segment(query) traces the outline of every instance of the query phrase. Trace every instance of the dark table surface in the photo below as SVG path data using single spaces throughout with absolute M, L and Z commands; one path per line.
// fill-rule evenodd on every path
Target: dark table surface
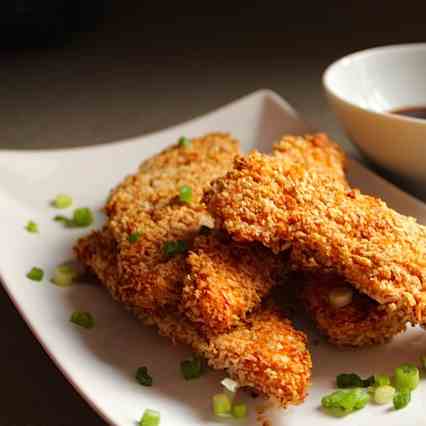
M 185 10 L 176 6 L 164 13 L 162 6 L 129 1 L 107 7 L 93 29 L 75 35 L 62 46 L 9 50 L 2 53 L 0 71 L 0 149 L 50 148 L 105 143 L 153 131 L 194 117 L 260 88 L 270 88 L 285 98 L 313 125 L 331 134 L 354 156 L 360 155 L 344 136 L 325 100 L 321 85 L 321 74 L 329 63 L 347 53 L 372 46 L 401 42 L 424 41 L 424 14 L 387 7 L 389 15 L 383 20 L 383 7 L 369 4 L 368 9 L 339 2 L 312 7 L 304 4 L 294 9 L 230 5 L 224 9 L 216 8 L 207 14 L 196 9 Z M 103 421 L 93 412 L 67 382 L 45 354 L 15 310 L 4 291 L 0 289 L 0 323 L 3 329 L 0 356 L 2 391 L 1 425 L 32 426 L 103 425 Z M 386 175 L 397 182 L 396 176 Z

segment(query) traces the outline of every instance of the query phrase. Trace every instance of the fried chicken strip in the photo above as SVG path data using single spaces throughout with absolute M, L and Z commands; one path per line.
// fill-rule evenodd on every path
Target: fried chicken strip
M 304 269 L 333 271 L 364 293 L 381 304 L 396 302 L 404 309 L 412 322 L 424 322 L 426 271 L 426 228 L 418 224 L 414 218 L 404 216 L 391 209 L 381 200 L 349 188 L 346 184 L 327 173 L 319 173 L 300 164 L 290 165 L 279 158 L 255 152 L 246 157 L 238 157 L 234 163 L 234 168 L 223 177 L 216 180 L 204 197 L 210 213 L 215 217 L 217 226 L 227 231 L 237 242 L 259 242 L 277 252 L 292 246 L 292 261 L 296 267 Z
M 337 144 L 330 140 L 326 134 L 321 133 L 309 134 L 302 136 L 285 135 L 279 142 L 273 146 L 273 155 L 279 157 L 289 165 L 294 164 L 299 164 L 303 165 L 308 169 L 313 169 L 320 173 L 328 173 L 346 184 L 345 170 L 347 158 L 343 151 Z
M 133 305 L 124 305 L 147 324 L 156 325 L 161 334 L 170 338 L 174 341 L 190 345 L 195 352 L 205 357 L 211 367 L 215 369 L 226 369 L 231 377 L 242 386 L 249 386 L 285 407 L 290 404 L 298 404 L 304 400 L 310 380 L 311 360 L 304 334 L 295 330 L 287 319 L 282 318 L 281 314 L 273 307 L 266 307 L 251 315 L 231 331 L 220 335 L 200 333 L 199 329 L 176 310 L 169 309 L 152 313 Z M 117 265 L 117 246 L 107 229 L 99 232 L 95 232 L 81 240 L 75 249 L 80 260 L 92 270 L 113 295 L 120 286 L 120 276 Z
M 275 255 L 269 250 L 259 244 L 237 245 L 225 235 L 213 232 L 208 235 L 201 235 L 195 239 L 193 247 L 186 259 L 188 273 L 184 280 L 181 305 L 181 310 L 192 321 L 203 328 L 208 328 L 209 333 L 224 333 L 246 318 L 247 314 L 260 305 L 263 298 L 271 291 L 272 287 L 284 280 L 286 262 L 283 255 Z
M 117 247 L 117 260 L 121 286 L 114 288 L 113 296 L 120 301 L 154 312 L 166 306 L 176 306 L 179 302 L 181 311 L 200 325 L 218 333 L 229 330 L 255 308 L 281 278 L 276 268 L 282 265 L 278 257 L 262 247 L 246 249 L 228 246 L 231 242 L 215 235 L 195 238 L 203 223 L 212 226 L 213 221 L 201 203 L 202 189 L 207 186 L 212 178 L 222 175 L 232 166 L 232 159 L 237 151 L 237 143 L 225 134 L 210 134 L 203 138 L 192 140 L 191 146 L 172 147 L 142 163 L 138 174 L 127 178 L 113 193 L 106 207 L 108 215 L 107 228 Z M 169 241 L 183 240 L 190 250 L 189 256 L 183 253 L 168 257 L 164 252 L 164 246 Z M 185 184 L 193 190 L 190 204 L 178 200 L 179 190 Z M 241 255 L 242 267 L 238 270 L 236 257 Z M 130 235 L 137 235 L 139 239 L 129 241 Z M 183 297 L 180 302 L 183 285 Z
M 211 180 L 222 175 L 231 167 L 233 158 L 238 152 L 238 142 L 226 134 L 213 133 L 201 138 L 192 139 L 190 144 L 173 146 L 143 162 L 137 174 L 128 177 L 112 192 L 105 208 L 108 218 L 106 225 L 117 246 L 117 266 L 120 276 L 120 285 L 114 289 L 114 296 L 124 303 L 141 307 L 146 310 L 154 311 L 168 305 L 176 305 L 180 296 L 183 279 L 186 273 L 185 252 L 186 246 L 190 247 L 202 224 L 212 224 L 212 220 L 201 202 L 203 190 Z M 164 248 L 169 241 L 183 241 L 180 252 L 173 256 L 168 256 Z M 186 185 L 192 192 L 190 203 L 179 200 L 180 191 Z M 132 235 L 138 236 L 132 240 Z
M 308 312 L 319 329 L 328 339 L 332 343 L 338 346 L 346 346 L 359 347 L 385 343 L 393 337 L 406 330 L 406 320 L 404 312 L 400 311 L 395 303 L 381 305 L 367 296 L 354 290 L 352 300 L 348 305 L 338 308 L 332 306 L 329 299 L 330 293 L 337 288 L 347 287 L 352 288 L 339 277 L 333 274 L 320 273 L 306 274 L 303 278 L 304 287 L 301 295 L 301 299 Z

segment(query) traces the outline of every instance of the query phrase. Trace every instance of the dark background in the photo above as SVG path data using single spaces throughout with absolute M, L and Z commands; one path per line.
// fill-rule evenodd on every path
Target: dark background
M 321 73 L 330 62 L 350 52 L 378 45 L 426 40 L 425 6 L 420 2 L 351 2 L 338 1 L 318 2 L 248 2 L 244 5 L 231 1 L 223 5 L 217 2 L 151 2 L 139 1 L 93 2 L 29 1 L 11 2 L 6 0 L 0 4 L 0 148 L 44 148 L 96 144 L 138 135 L 189 119 L 259 88 L 270 88 L 282 95 L 311 122 L 336 137 L 353 156 L 358 154 L 344 137 L 326 103 L 321 90 Z M 2 329 L 0 360 L 2 382 L 0 424 L 10 426 L 43 426 L 100 425 L 104 424 L 80 398 L 50 361 L 18 315 L 5 294 L 0 293 L 0 322 Z

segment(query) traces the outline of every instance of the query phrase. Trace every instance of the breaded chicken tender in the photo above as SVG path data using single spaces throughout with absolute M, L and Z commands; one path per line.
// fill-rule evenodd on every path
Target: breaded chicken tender
M 227 231 L 238 242 L 260 242 L 277 253 L 292 245 L 292 263 L 300 269 L 330 270 L 338 274 L 346 281 L 381 304 L 396 302 L 414 322 L 424 322 L 426 274 L 426 228 L 418 224 L 414 218 L 404 216 L 391 209 L 381 200 L 350 188 L 344 183 L 327 173 L 319 173 L 300 164 L 289 165 L 279 158 L 254 152 L 246 157 L 238 157 L 234 163 L 234 168 L 223 177 L 216 180 L 205 196 L 205 201 L 211 214 L 215 217 L 217 226 Z
M 189 143 L 175 145 L 148 159 L 141 165 L 138 173 L 128 177 L 112 192 L 105 209 L 108 216 L 107 227 L 117 246 L 117 266 L 120 276 L 119 285 L 114 290 L 113 296 L 124 303 L 141 307 L 146 310 L 153 311 L 167 305 L 175 305 L 181 293 L 181 288 L 186 269 L 184 258 L 186 248 L 191 246 L 193 238 L 197 235 L 201 225 L 213 223 L 201 202 L 203 190 L 211 180 L 223 175 L 231 166 L 233 158 L 238 152 L 238 142 L 226 134 L 213 133 L 201 138 L 194 139 Z M 170 256 L 166 249 L 167 243 L 179 241 L 180 247 L 176 255 Z M 184 187 L 192 193 L 191 200 L 180 199 L 180 192 Z
M 346 162 L 346 156 L 341 148 L 337 144 L 330 140 L 326 134 L 321 133 L 309 134 L 302 136 L 284 136 L 278 143 L 273 146 L 273 155 L 278 156 L 290 164 L 299 164 L 303 165 L 307 168 L 316 170 L 318 172 L 328 173 L 334 176 L 343 182 L 346 182 L 345 172 Z
M 304 399 L 310 382 L 311 360 L 304 334 L 295 330 L 287 319 L 282 318 L 281 314 L 273 307 L 265 307 L 252 314 L 231 331 L 220 335 L 200 333 L 199 328 L 177 311 L 170 308 L 152 313 L 131 304 L 125 306 L 147 324 L 156 325 L 161 334 L 168 337 L 174 341 L 190 345 L 195 352 L 205 357 L 211 367 L 215 369 L 226 369 L 231 377 L 242 386 L 249 386 L 284 407 L 288 405 L 301 403 Z M 109 234 L 109 230 L 105 229 L 81 239 L 75 249 L 79 259 L 93 271 L 99 279 L 113 294 L 121 287 L 118 266 L 118 257 L 117 246 Z
M 212 231 L 209 235 L 200 235 L 195 240 L 193 246 L 186 259 L 188 273 L 184 280 L 181 305 L 181 309 L 189 319 L 203 328 L 207 328 L 209 333 L 224 333 L 246 318 L 247 314 L 259 305 L 264 297 L 271 291 L 272 287 L 283 281 L 286 263 L 283 255 L 275 255 L 269 250 L 259 244 L 252 244 L 240 246 L 234 243 L 225 235 Z
M 315 273 L 303 277 L 304 284 L 301 299 L 308 312 L 319 329 L 328 339 L 332 343 L 338 346 L 347 346 L 358 347 L 384 343 L 406 329 L 406 319 L 404 313 L 397 309 L 397 305 L 393 303 L 381 305 L 367 296 L 354 290 L 352 300 L 348 305 L 336 308 L 330 302 L 330 293 L 335 289 L 345 287 L 352 288 L 339 277 L 333 274 Z

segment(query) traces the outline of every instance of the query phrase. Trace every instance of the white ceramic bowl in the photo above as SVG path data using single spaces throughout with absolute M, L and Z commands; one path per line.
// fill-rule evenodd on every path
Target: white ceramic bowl
M 389 113 L 389 111 L 405 107 L 426 106 L 426 43 L 420 43 L 374 48 L 348 55 L 330 65 L 324 73 L 323 82 L 327 95 L 332 107 L 352 141 L 357 144 L 363 153 L 374 162 L 383 167 L 415 182 L 426 183 L 426 120 L 406 117 Z

